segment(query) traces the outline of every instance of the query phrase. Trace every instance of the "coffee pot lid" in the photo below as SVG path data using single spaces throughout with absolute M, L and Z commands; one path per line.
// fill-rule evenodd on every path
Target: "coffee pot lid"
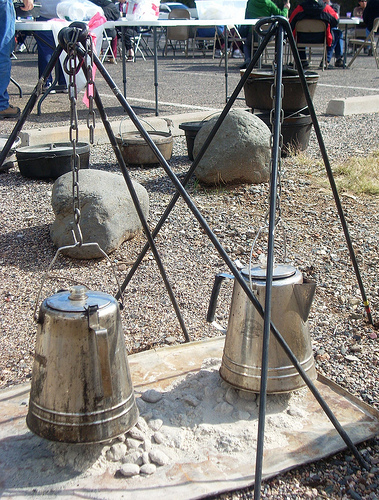
M 85 312 L 89 306 L 97 306 L 99 309 L 107 306 L 111 302 L 112 297 L 102 292 L 95 291 L 91 291 L 82 285 L 77 285 L 68 290 L 59 292 L 45 299 L 45 302 L 48 307 L 55 310 L 63 312 Z
M 279 265 L 274 265 L 273 272 L 273 280 L 284 279 L 293 276 L 296 272 L 295 266 L 278 264 Z M 259 280 L 266 280 L 266 276 L 267 268 L 262 266 L 251 267 L 251 275 L 252 279 Z M 249 273 L 249 267 L 246 267 L 241 270 L 241 275 L 242 273 L 245 278 L 249 278 L 250 274 Z

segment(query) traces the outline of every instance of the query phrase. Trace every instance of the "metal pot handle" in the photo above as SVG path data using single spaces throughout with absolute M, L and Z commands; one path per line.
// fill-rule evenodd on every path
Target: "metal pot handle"
M 212 323 L 216 328 L 226 334 L 226 329 L 214 321 L 215 312 L 217 303 L 217 300 L 222 282 L 226 279 L 234 279 L 233 275 L 226 273 L 220 273 L 215 276 L 215 280 L 211 294 L 211 296 L 207 314 L 207 319 L 206 317 L 207 322 Z
M 97 350 L 97 356 L 99 368 L 98 372 L 99 376 L 98 378 L 99 382 L 96 388 L 96 395 L 99 400 L 107 397 L 111 397 L 113 393 L 112 384 L 111 368 L 108 341 L 108 333 L 107 329 L 101 328 L 99 324 L 98 311 L 98 305 L 90 305 L 88 308 L 88 323 L 89 329 L 93 331 L 95 335 L 95 339 Z

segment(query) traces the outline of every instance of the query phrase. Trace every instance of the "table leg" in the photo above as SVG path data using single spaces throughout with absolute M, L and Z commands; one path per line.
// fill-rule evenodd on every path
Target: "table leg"
M 157 35 L 157 29 L 154 25 L 153 29 L 153 33 L 154 55 L 154 76 L 155 98 L 155 115 L 157 116 L 159 115 L 158 104 L 158 56 Z
M 126 70 L 126 59 L 125 38 L 125 28 L 123 25 L 121 28 L 121 41 L 122 49 L 121 47 L 122 57 L 122 63 L 123 83 L 123 90 L 124 96 L 126 99 L 126 85 L 127 81 Z
M 343 69 L 346 69 L 347 51 L 347 40 L 348 26 L 346 23 L 345 28 L 344 44 L 344 48 L 343 65 Z

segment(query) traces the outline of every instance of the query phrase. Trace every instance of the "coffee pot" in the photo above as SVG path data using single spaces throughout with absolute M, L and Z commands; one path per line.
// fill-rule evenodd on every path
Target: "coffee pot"
M 32 432 L 48 440 L 72 443 L 90 443 L 106 441 L 127 432 L 137 421 L 138 413 L 128 364 L 118 302 L 111 296 L 102 292 L 90 291 L 84 286 L 74 286 L 68 291 L 61 291 L 45 299 L 39 311 L 35 355 L 32 373 L 32 378 L 27 425 Z
M 220 371 L 221 378 L 237 388 L 259 393 L 260 384 L 264 320 L 239 283 L 235 279 L 231 303 L 228 324 Z M 284 339 L 310 379 L 315 379 L 316 375 L 308 325 L 308 317 L 315 290 L 315 284 L 304 279 L 302 273 L 293 266 L 285 265 L 275 265 L 273 271 L 271 302 L 271 320 Z M 270 334 L 268 366 L 267 393 L 276 393 L 289 392 L 303 387 L 305 383 L 274 336 Z M 241 274 L 264 309 L 266 284 L 266 268 L 262 266 L 241 269 Z M 234 276 L 223 273 L 216 276 L 208 311 L 207 321 L 213 322 L 217 299 L 221 284 L 226 278 L 234 278 Z

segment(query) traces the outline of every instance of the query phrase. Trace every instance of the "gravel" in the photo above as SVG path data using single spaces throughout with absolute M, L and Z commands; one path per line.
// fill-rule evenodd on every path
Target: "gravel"
M 333 198 L 325 173 L 318 165 L 320 153 L 313 131 L 307 155 L 313 161 L 304 163 L 302 156 L 282 159 L 281 206 L 287 245 L 286 260 L 318 283 L 309 321 L 317 370 L 366 403 L 379 411 L 378 365 L 379 361 L 378 329 L 367 322 L 357 281 L 350 259 Z M 0 270 L 1 332 L 0 387 L 4 388 L 30 380 L 36 331 L 33 315 L 39 288 L 56 251 L 49 236 L 49 227 L 53 220 L 50 198 L 53 182 L 24 179 L 16 167 L 0 175 Z M 228 269 L 183 200 L 179 199 L 156 239 L 156 244 L 190 336 L 192 340 L 201 340 L 220 335 L 205 319 L 215 275 Z M 323 461 L 303 466 L 267 481 L 262 486 L 262 498 L 279 499 L 330 498 L 379 499 L 379 436 L 358 446 L 371 465 L 370 471 L 361 470 L 348 450 Z M 192 178 L 187 191 L 231 258 L 247 264 L 253 242 L 268 210 L 269 185 L 246 185 L 205 189 Z M 149 251 L 125 290 L 122 318 L 128 354 L 184 341 L 184 336 L 151 252 Z M 378 316 L 379 300 L 378 265 L 379 261 L 378 227 L 379 214 L 377 197 L 340 192 L 342 202 L 366 292 L 376 321 Z M 365 155 L 378 148 L 379 113 L 334 118 L 319 113 L 319 121 L 332 164 L 354 155 Z M 60 257 L 43 286 L 42 298 L 76 282 L 114 295 L 117 290 L 111 267 L 105 260 L 76 261 Z M 132 168 L 130 176 L 147 188 L 150 198 L 149 228 L 154 228 L 175 190 L 162 168 Z M 131 266 L 146 241 L 142 234 L 123 245 L 110 256 L 120 282 L 124 281 Z M 91 147 L 91 168 L 119 172 L 112 148 L 107 145 Z M 175 138 L 171 168 L 181 180 L 189 167 L 185 139 Z M 221 288 L 216 316 L 218 321 L 226 325 L 232 286 L 227 284 Z M 213 498 L 224 499 L 253 499 L 252 488 Z M 265 251 L 267 237 L 264 233 L 257 241 L 253 250 L 255 260 Z M 280 231 L 277 240 L 277 259 L 285 259 Z M 9 123 L 3 127 L 3 132 L 11 130 Z

